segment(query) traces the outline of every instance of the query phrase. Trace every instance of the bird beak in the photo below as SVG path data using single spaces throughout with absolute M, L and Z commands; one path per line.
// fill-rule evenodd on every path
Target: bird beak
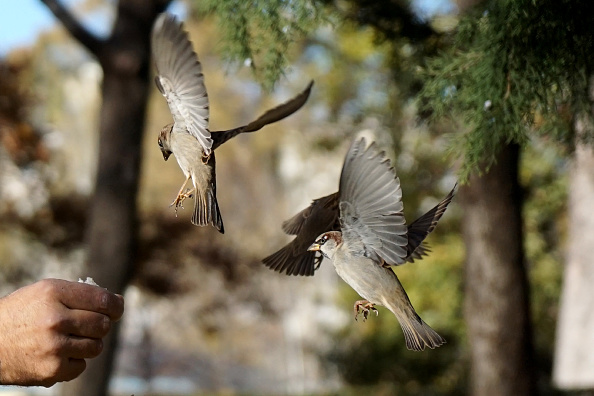
M 171 154 L 171 152 L 169 151 L 162 151 L 162 154 L 165 161 L 167 161 Z
M 311 251 L 319 251 L 320 249 L 320 245 L 318 243 L 314 243 L 306 250 Z

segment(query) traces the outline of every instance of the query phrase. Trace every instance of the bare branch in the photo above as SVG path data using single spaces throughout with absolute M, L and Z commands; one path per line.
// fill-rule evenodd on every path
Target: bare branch
M 72 14 L 59 0 L 41 0 L 70 33 L 73 37 L 89 50 L 93 54 L 98 57 L 102 46 L 102 40 L 99 40 L 96 36 L 92 34 L 82 25 L 79 22 Z

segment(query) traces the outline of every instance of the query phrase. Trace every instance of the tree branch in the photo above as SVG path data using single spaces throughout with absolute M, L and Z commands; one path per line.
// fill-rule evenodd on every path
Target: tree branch
M 103 41 L 98 39 L 95 35 L 91 34 L 72 14 L 59 0 L 41 0 L 69 32 L 70 34 L 93 54 L 98 57 L 101 50 Z

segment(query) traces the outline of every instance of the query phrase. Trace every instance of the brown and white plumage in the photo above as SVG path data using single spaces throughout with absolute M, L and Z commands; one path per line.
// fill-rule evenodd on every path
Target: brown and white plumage
M 422 350 L 426 347 L 434 348 L 444 344 L 445 340 L 425 323 L 416 312 L 398 278 L 389 265 L 398 265 L 404 263 L 411 254 L 409 250 L 408 228 L 405 224 L 401 194 L 400 182 L 389 162 L 373 143 L 365 149 L 365 140 L 361 139 L 352 144 L 346 156 L 341 175 L 338 199 L 340 231 L 331 231 L 322 233 L 309 248 L 310 251 L 319 251 L 333 263 L 338 275 L 366 300 L 355 303 L 356 312 L 363 308 L 365 319 L 370 309 L 374 311 L 374 305 L 382 305 L 389 309 L 397 318 L 404 333 L 407 348 L 414 350 Z M 419 223 L 424 225 L 430 219 L 430 215 L 419 218 Z
M 289 275 L 313 276 L 321 261 L 320 253 L 306 250 L 321 233 L 332 231 L 340 231 L 338 200 L 339 192 L 314 200 L 310 206 L 298 213 L 282 224 L 283 231 L 287 234 L 296 236 L 293 240 L 276 252 L 261 260 L 266 266 L 275 271 Z M 457 186 L 455 186 L 445 198 L 429 211 L 407 226 L 407 241 L 405 262 L 413 262 L 417 259 L 421 259 L 431 251 L 423 241 L 433 230 L 454 196 Z
M 192 223 L 199 226 L 212 225 L 223 234 L 224 228 L 216 196 L 216 164 L 214 150 L 229 139 L 241 133 L 254 132 L 269 124 L 280 120 L 294 113 L 304 105 L 308 98 L 313 84 L 312 80 L 303 92 L 286 102 L 266 112 L 254 121 L 240 127 L 223 131 L 209 131 L 209 102 L 202 71 L 202 67 L 181 22 L 177 21 L 175 17 L 164 13 L 156 19 L 152 32 L 152 53 L 157 72 L 155 79 L 156 85 L 167 101 L 174 122 L 164 127 L 159 134 L 158 144 L 166 161 L 173 152 L 186 178 L 172 204 L 179 207 L 186 198 L 193 196 L 195 200 Z M 191 180 L 194 188 L 185 191 L 186 185 Z
M 321 255 L 307 249 L 315 240 L 317 236 L 324 232 L 334 230 L 340 230 L 338 219 L 338 192 L 330 195 L 314 200 L 311 205 L 283 223 L 282 228 L 285 233 L 296 236 L 293 240 L 281 249 L 262 260 L 264 264 L 272 270 L 289 275 L 313 276 L 321 261 Z

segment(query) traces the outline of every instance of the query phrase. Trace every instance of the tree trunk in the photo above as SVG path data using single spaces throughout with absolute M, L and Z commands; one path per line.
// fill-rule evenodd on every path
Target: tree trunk
M 141 154 L 141 140 L 144 127 L 149 88 L 150 56 L 150 34 L 153 23 L 159 13 L 164 11 L 170 0 L 119 0 L 117 7 L 117 15 L 111 35 L 108 40 L 99 40 L 91 34 L 56 0 L 42 0 L 78 41 L 97 57 L 103 69 L 102 95 L 103 99 L 100 117 L 99 159 L 94 196 L 91 202 L 86 234 L 87 252 L 87 275 L 93 277 L 98 284 L 114 292 L 123 293 L 132 276 L 135 263 L 137 244 L 137 195 Z M 63 386 L 63 395 L 106 396 L 117 343 L 119 328 L 117 324 L 104 340 L 104 350 L 98 358 L 87 361 L 87 369 L 80 377 Z
M 580 142 L 577 146 L 570 174 L 568 213 L 569 222 L 567 253 L 557 330 L 553 379 L 557 386 L 564 389 L 594 389 L 594 316 L 592 312 L 594 305 L 594 294 L 592 290 L 594 283 L 594 263 L 592 259 L 594 252 L 594 216 L 591 211 L 594 206 L 594 151 L 591 145 Z M 576 122 L 576 136 L 584 136 L 584 119 Z
M 117 293 L 123 293 L 131 277 L 135 261 L 137 237 L 136 202 L 139 174 L 141 139 L 144 126 L 145 111 L 148 83 L 148 76 L 145 71 L 143 75 L 129 76 L 106 72 L 103 82 L 103 103 L 100 117 L 101 121 L 99 151 L 99 160 L 95 193 L 91 203 L 86 239 L 88 252 L 87 261 L 88 275 L 94 278 L 99 285 Z M 98 358 L 87 361 L 87 370 L 67 387 L 66 395 L 105 395 L 114 357 L 119 327 L 117 325 L 104 340 L 104 350 Z
M 532 347 L 527 274 L 524 262 L 521 212 L 523 199 L 518 179 L 519 148 L 515 143 L 502 146 L 495 165 L 484 175 L 471 177 L 469 185 L 462 187 L 460 196 L 464 210 L 463 223 L 463 235 L 467 252 L 465 267 L 465 317 L 468 328 L 471 367 L 470 394 L 478 396 L 532 395 L 534 391 L 534 381 L 532 367 Z

